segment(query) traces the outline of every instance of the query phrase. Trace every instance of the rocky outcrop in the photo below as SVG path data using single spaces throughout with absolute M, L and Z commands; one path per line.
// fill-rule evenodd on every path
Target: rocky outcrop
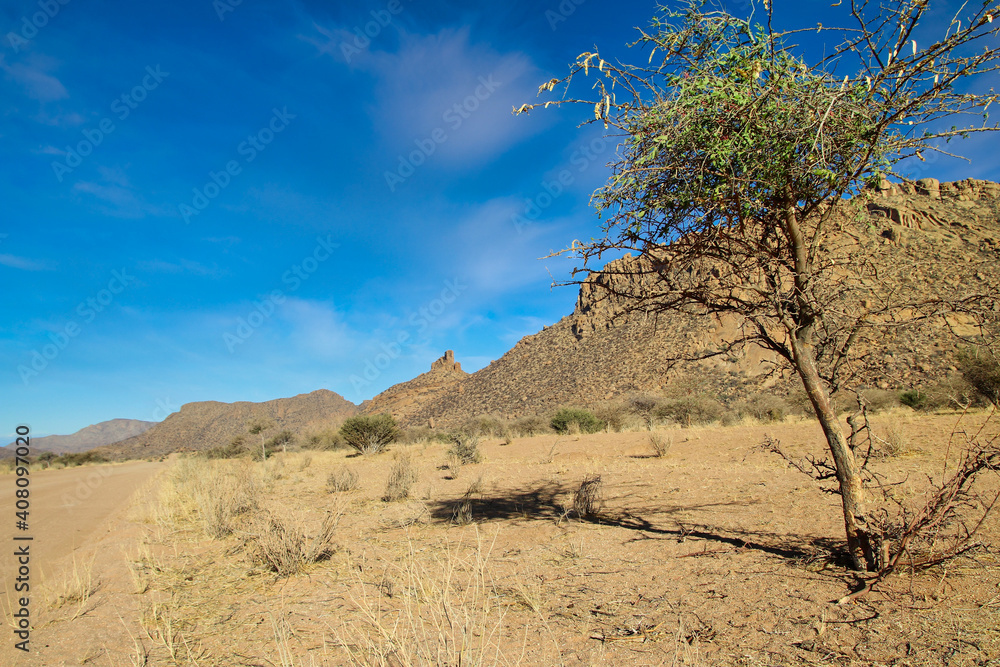
M 448 349 L 442 357 L 432 362 L 430 371 L 420 375 L 409 381 L 392 386 L 363 405 L 361 410 L 366 414 L 389 414 L 405 425 L 419 424 L 426 420 L 417 419 L 413 416 L 422 410 L 424 406 L 435 403 L 444 395 L 452 393 L 459 394 L 463 391 L 462 382 L 470 375 L 462 371 L 460 363 L 455 361 L 453 351 Z
M 431 372 L 441 370 L 455 372 L 462 372 L 461 364 L 454 361 L 454 352 L 451 350 L 447 350 L 443 356 L 431 364 Z

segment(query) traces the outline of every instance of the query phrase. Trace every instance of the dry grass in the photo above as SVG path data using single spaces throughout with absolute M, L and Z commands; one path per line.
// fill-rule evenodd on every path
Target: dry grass
M 351 491 L 357 489 L 359 484 L 359 477 L 356 471 L 345 466 L 339 468 L 328 476 L 326 483 L 327 491 L 331 493 L 339 493 Z
M 391 468 L 382 500 L 386 502 L 396 502 L 409 497 L 411 488 L 418 478 L 416 470 L 409 454 L 397 454 L 395 461 Z
M 421 562 L 411 543 L 406 557 L 397 562 L 385 562 L 385 570 L 390 576 L 392 597 L 386 595 L 385 578 L 375 587 L 358 580 L 351 598 L 363 618 L 361 623 L 346 621 L 337 632 L 338 642 L 350 664 L 368 667 L 397 667 L 421 665 L 517 665 L 523 658 L 512 656 L 504 622 L 507 606 L 494 580 L 489 562 L 496 536 L 487 545 L 476 530 L 476 549 L 464 557 L 462 545 L 445 545 L 443 556 L 430 565 Z
M 96 556 L 96 552 L 88 562 L 80 562 L 74 557 L 72 563 L 72 569 L 56 580 L 45 582 L 46 599 L 50 609 L 58 609 L 69 608 L 71 613 L 69 620 L 74 620 L 86 614 L 94 608 L 92 597 L 101 587 L 101 581 L 93 577 L 93 567 Z

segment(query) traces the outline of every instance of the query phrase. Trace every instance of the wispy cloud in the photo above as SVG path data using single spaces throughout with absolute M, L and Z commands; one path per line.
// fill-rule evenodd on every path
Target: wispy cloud
M 34 271 L 51 270 L 54 268 L 49 262 L 34 260 L 9 254 L 0 254 L 0 265 L 22 270 Z
M 183 274 L 188 274 L 200 276 L 215 276 L 226 275 L 228 272 L 215 266 L 207 266 L 199 262 L 185 259 L 170 261 L 157 259 L 137 262 L 136 267 L 139 271 L 154 273 Z
M 51 59 L 35 56 L 28 58 L 26 62 L 7 63 L 4 57 L 0 55 L 0 67 L 8 78 L 21 87 L 29 98 L 44 102 L 49 102 L 70 97 L 69 93 L 61 81 L 46 71 L 55 67 L 55 62 Z
M 511 113 L 512 106 L 533 96 L 541 75 L 529 56 L 519 51 L 501 53 L 484 43 L 471 43 L 469 28 L 446 28 L 432 34 L 413 34 L 399 28 L 398 49 L 378 50 L 376 42 L 353 60 L 351 66 L 375 76 L 373 103 L 368 109 L 390 150 L 405 154 L 415 148 L 415 142 L 429 137 L 436 128 L 442 130 L 448 138 L 435 149 L 435 159 L 452 164 L 490 157 L 501 153 L 539 129 L 537 125 L 518 121 Z M 325 38 L 314 42 L 321 52 L 330 54 L 340 64 L 343 59 L 338 50 L 329 46 L 350 36 L 345 30 L 314 27 Z

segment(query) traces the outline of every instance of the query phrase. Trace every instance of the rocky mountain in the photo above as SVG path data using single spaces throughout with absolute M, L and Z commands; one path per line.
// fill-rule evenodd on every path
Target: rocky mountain
M 31 439 L 31 448 L 33 452 L 50 451 L 57 454 L 75 453 L 114 443 L 141 434 L 155 426 L 157 422 L 144 421 L 131 419 L 113 419 L 88 426 L 70 435 L 56 435 L 40 437 Z M 15 444 L 12 443 L 2 450 L 11 450 Z M 0 457 L 4 457 L 4 453 L 0 453 Z
M 434 403 L 452 393 L 462 391 L 461 384 L 470 375 L 461 369 L 461 364 L 454 361 L 454 352 L 449 350 L 439 359 L 432 362 L 430 370 L 409 381 L 392 386 L 361 406 L 363 411 L 368 414 L 390 413 L 399 421 L 408 424 L 417 421 L 413 418 L 428 405 Z
M 769 388 L 780 393 L 796 385 L 786 374 L 772 374 L 774 356 L 754 346 L 698 362 L 675 362 L 678 356 L 719 349 L 736 332 L 737 321 L 696 312 L 660 314 L 629 313 L 618 294 L 642 291 L 642 284 L 622 284 L 650 279 L 635 258 L 625 257 L 590 275 L 581 286 L 575 312 L 537 334 L 523 338 L 505 355 L 477 373 L 433 384 L 430 373 L 416 379 L 434 388 L 422 394 L 406 382 L 382 393 L 366 411 L 389 411 L 407 425 L 452 426 L 481 413 L 510 418 L 541 413 L 563 405 L 591 405 L 631 393 L 707 393 L 719 398 L 732 398 Z M 971 180 L 942 184 L 926 178 L 913 185 L 884 185 L 868 208 L 871 224 L 879 229 L 882 243 L 919 259 L 919 268 L 899 278 L 899 289 L 915 294 L 942 285 L 966 286 L 975 283 L 994 289 L 1000 277 L 1000 222 L 997 209 L 1000 184 Z M 871 371 L 871 385 L 891 388 L 935 381 L 953 371 L 958 340 L 952 333 L 975 335 L 972 320 L 959 317 L 900 328 L 892 337 L 863 352 Z
M 259 422 L 269 425 L 261 435 L 266 438 L 284 430 L 289 430 L 303 438 L 310 433 L 338 427 L 343 420 L 357 412 L 359 407 L 330 390 L 318 390 L 310 393 L 258 403 L 248 402 L 225 403 L 212 401 L 189 403 L 146 432 L 99 449 L 99 453 L 114 459 L 155 457 L 178 451 L 199 451 L 228 444 L 237 436 L 246 434 L 250 425 Z

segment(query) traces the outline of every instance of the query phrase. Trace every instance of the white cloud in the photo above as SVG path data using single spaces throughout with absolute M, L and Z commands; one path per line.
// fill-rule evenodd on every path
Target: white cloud
M 12 268 L 31 271 L 49 270 L 53 269 L 48 262 L 34 260 L 9 254 L 0 254 L 0 265 L 6 266 Z
M 390 159 L 387 168 L 396 168 L 398 155 L 406 155 L 417 148 L 416 141 L 426 142 L 437 129 L 447 139 L 434 145 L 434 152 L 428 160 L 450 165 L 488 158 L 500 154 L 540 129 L 543 124 L 512 116 L 512 107 L 533 99 L 542 75 L 528 56 L 520 52 L 499 53 L 486 44 L 472 44 L 468 27 L 459 29 L 446 28 L 434 34 L 410 34 L 399 28 L 398 48 L 394 51 L 378 50 L 382 42 L 373 41 L 371 46 L 353 58 L 351 66 L 375 76 L 374 103 L 369 109 L 377 131 L 382 134 Z M 314 24 L 314 31 L 324 38 L 306 38 L 322 53 L 328 53 L 339 63 L 344 62 L 338 44 L 354 36 L 342 29 L 330 29 Z
M 60 80 L 45 71 L 54 67 L 54 62 L 48 59 L 36 57 L 29 58 L 26 63 L 17 63 L 7 64 L 4 58 L 0 57 L 0 67 L 9 78 L 22 87 L 29 98 L 44 102 L 49 102 L 70 97 L 69 93 Z

